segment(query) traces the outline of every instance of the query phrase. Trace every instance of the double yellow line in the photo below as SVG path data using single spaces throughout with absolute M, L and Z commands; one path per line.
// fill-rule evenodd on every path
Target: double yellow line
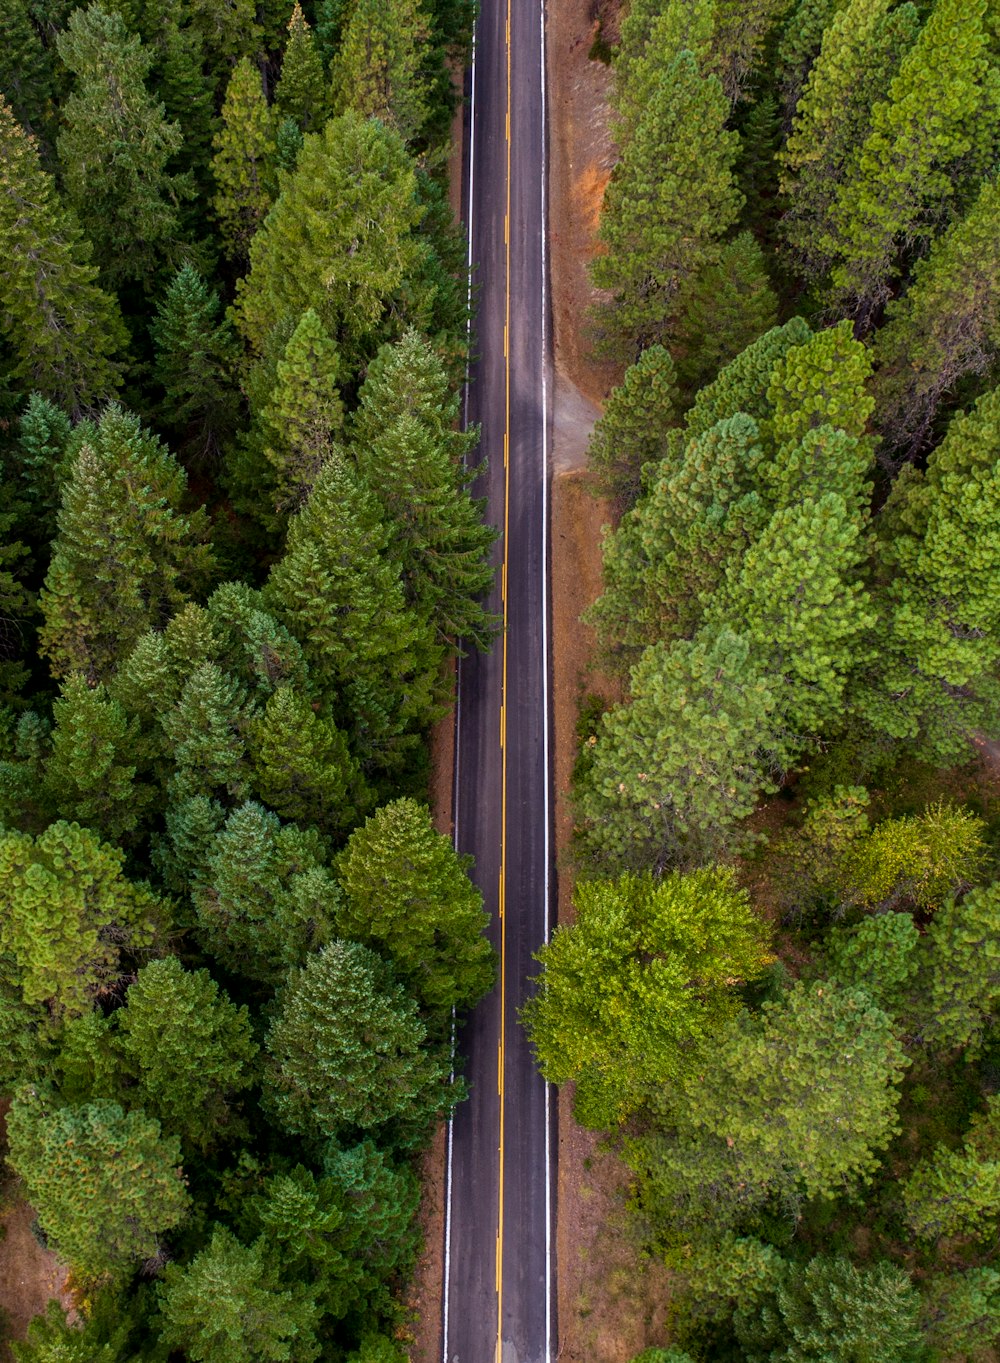
M 504 1084 L 506 993 L 506 946 L 505 879 L 507 781 L 506 747 L 507 685 L 507 585 L 510 477 L 509 464 L 510 436 L 510 214 L 511 190 L 511 0 L 507 0 L 506 23 L 506 194 L 504 228 L 505 262 L 504 364 L 505 370 L 504 475 L 504 510 L 501 588 L 502 594 L 502 666 L 500 714 L 501 792 L 500 862 L 498 904 L 500 923 L 500 1035 L 498 1049 L 499 1136 L 498 1185 L 498 1212 L 496 1250 L 497 1332 L 496 1363 L 502 1363 L 503 1272 L 504 1222 L 504 1135 L 505 1101 Z

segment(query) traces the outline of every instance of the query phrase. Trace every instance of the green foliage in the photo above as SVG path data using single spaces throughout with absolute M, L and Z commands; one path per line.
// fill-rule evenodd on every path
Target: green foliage
M 596 257 L 592 268 L 593 282 L 610 296 L 602 310 L 603 326 L 625 354 L 634 358 L 644 347 L 668 340 L 678 308 L 678 290 L 715 256 L 719 239 L 736 219 L 741 201 L 732 176 L 738 135 L 725 129 L 729 105 L 716 78 L 703 76 L 692 53 L 683 51 L 660 77 L 624 147 L 605 194 L 599 233 L 604 252 Z
M 925 956 L 918 991 L 923 1017 L 923 1036 L 926 1043 L 941 1050 L 959 1046 L 975 1048 L 1000 997 L 1000 884 L 971 890 L 962 900 L 949 899 L 938 910 L 928 927 Z
M 745 638 L 724 630 L 718 636 L 649 647 L 631 675 L 631 703 L 616 706 L 603 717 L 601 733 L 595 738 L 592 762 L 575 795 L 581 844 L 596 864 L 612 868 L 696 864 L 735 846 L 737 823 L 751 812 L 759 794 L 786 761 L 783 738 L 776 730 L 777 697 L 771 679 L 754 664 Z
M 139 1261 L 153 1258 L 160 1251 L 160 1236 L 180 1224 L 190 1204 L 180 1166 L 177 1139 L 162 1137 L 159 1123 L 139 1111 L 125 1112 L 115 1103 L 101 1101 L 82 1106 L 58 1108 L 38 1089 L 19 1090 L 8 1118 L 11 1165 L 24 1180 L 29 1197 L 48 1236 L 77 1273 L 84 1278 L 96 1278 L 105 1273 L 128 1273 Z
M 543 1074 L 552 1083 L 576 1082 L 575 1112 L 586 1125 L 613 1128 L 644 1103 L 660 1084 L 671 1083 L 697 1063 L 701 1050 L 741 1008 L 737 987 L 758 977 L 772 958 L 768 953 L 769 934 L 729 869 L 710 867 L 684 875 L 675 872 L 659 881 L 646 874 L 577 883 L 575 894 L 576 920 L 571 927 L 561 927 L 537 956 L 543 967 L 538 991 L 521 1012 Z
M 88 1317 L 86 1321 L 70 1323 L 62 1306 L 54 1300 L 49 1302 L 45 1312 L 30 1321 L 24 1341 L 11 1342 L 12 1356 L 16 1363 L 130 1363 L 135 1356 L 127 1351 L 129 1324 L 120 1322 L 109 1327 L 107 1320 Z
M 612 392 L 592 432 L 588 446 L 588 462 L 601 492 L 629 504 L 634 502 L 640 492 L 644 467 L 664 458 L 669 428 L 675 424 L 678 396 L 674 365 L 670 352 L 657 344 L 644 350 L 636 362 L 626 369 L 622 382 Z
M 167 1266 L 160 1291 L 163 1340 L 168 1346 L 182 1348 L 190 1359 L 202 1363 L 312 1363 L 322 1352 L 316 1335 L 318 1309 L 311 1293 L 303 1286 L 283 1287 L 275 1260 L 263 1239 L 245 1247 L 228 1230 L 217 1226 L 208 1243 L 184 1269 L 175 1263 Z
M 36 837 L 8 830 L 0 835 L 0 949 L 15 959 L 24 1000 L 29 1004 L 47 1001 L 54 1012 L 86 1010 L 95 994 L 115 983 L 122 970 L 121 953 L 149 946 L 164 915 L 163 905 L 145 885 L 131 883 L 122 875 L 123 854 L 75 823 L 57 822 Z
M 801 317 L 793 317 L 789 322 L 766 333 L 728 364 L 711 384 L 701 390 L 684 422 L 692 437 L 700 435 L 724 419 L 743 412 L 759 422 L 769 415 L 768 391 L 772 372 L 780 360 L 792 349 L 807 344 L 812 334 L 807 323 Z
M 319 50 L 309 24 L 303 14 L 300 4 L 295 0 L 287 28 L 288 36 L 282 60 L 281 72 L 274 98 L 274 115 L 279 122 L 290 118 L 302 132 L 318 131 L 330 113 L 326 79 Z
M 153 60 L 138 38 L 130 34 L 121 16 L 92 4 L 87 10 L 75 10 L 57 43 L 61 61 L 76 78 L 75 88 L 63 105 L 63 126 L 56 143 L 66 194 L 94 248 L 104 281 L 113 289 L 130 280 L 149 286 L 166 260 L 177 262 L 180 240 L 179 203 L 192 192 L 189 182 L 168 170 L 168 163 L 184 142 L 179 124 L 166 122 L 163 109 L 148 93 L 144 82 Z
M 234 1006 L 205 970 L 186 972 L 175 956 L 151 962 L 139 971 L 127 994 L 126 1007 L 116 1014 L 118 1044 L 124 1060 L 123 1069 L 138 1084 L 141 1107 L 160 1120 L 166 1133 L 179 1135 L 184 1144 L 205 1150 L 226 1132 L 232 1095 L 250 1085 L 253 1076 L 248 1068 L 258 1048 L 251 1038 L 247 1008 Z
M 1000 329 L 1000 180 L 987 179 L 968 212 L 933 241 L 929 256 L 915 265 L 913 282 L 904 297 L 889 304 L 887 324 L 877 332 L 874 342 L 876 422 L 894 449 L 908 453 L 926 444 L 938 406 L 964 378 L 986 374 L 994 365 Z
M 896 1132 L 897 1086 L 906 1060 L 888 1017 L 863 992 L 826 982 L 794 986 L 781 1001 L 764 1005 L 760 1020 L 729 1027 L 705 1052 L 695 1070 L 662 1094 L 670 1127 L 626 1141 L 626 1157 L 637 1173 L 643 1209 L 663 1237 L 711 1238 L 739 1226 L 770 1201 L 794 1211 L 801 1197 L 825 1197 L 869 1179 L 879 1164 L 877 1153 Z
M 89 680 L 106 680 L 122 657 L 149 627 L 161 624 L 186 601 L 188 592 L 205 584 L 212 565 L 205 511 L 185 512 L 186 480 L 182 469 L 156 438 L 143 430 L 138 418 L 111 404 L 90 433 L 75 460 L 58 515 L 58 533 L 40 602 L 44 619 L 39 642 L 57 678 L 78 670 Z
M 259 70 L 249 58 L 243 56 L 232 71 L 222 110 L 222 126 L 214 140 L 214 155 L 211 168 L 216 187 L 213 207 L 228 254 L 239 259 L 247 258 L 251 241 L 263 222 L 276 196 L 275 155 L 276 151 L 273 122 L 264 94 Z
M 7 102 L 0 94 L 0 247 L 6 265 L 0 277 L 0 326 L 14 356 L 12 377 L 25 390 L 36 389 L 75 414 L 113 394 L 121 382 L 121 367 L 115 358 L 125 342 L 125 333 L 116 301 L 96 285 L 97 269 L 89 264 L 90 253 L 75 219 L 58 200 L 52 178 L 42 167 L 35 141 L 18 125 Z
M 928 807 L 919 815 L 885 820 L 846 846 L 836 871 L 838 891 L 844 902 L 867 908 L 886 908 L 907 900 L 923 911 L 939 907 L 949 895 L 968 886 L 977 876 L 983 862 L 984 824 L 967 809 L 940 802 Z
M 411 799 L 399 799 L 382 807 L 354 832 L 336 864 L 344 895 L 336 914 L 338 934 L 387 953 L 408 990 L 438 1017 L 450 1019 L 451 1010 L 469 1008 L 490 989 L 494 979 L 494 954 L 483 933 L 489 921 L 482 905 L 482 894 L 469 878 L 470 863 L 457 855 L 449 838 L 435 831 L 428 808 Z
M 827 940 L 832 977 L 847 986 L 864 989 L 889 1015 L 897 1014 L 905 993 L 919 968 L 918 947 L 920 936 L 912 916 L 905 912 L 892 912 L 865 918 L 853 928 L 834 931 Z
M 419 137 L 430 112 L 425 50 L 429 32 L 427 16 L 419 0 L 395 0 L 390 7 L 378 0 L 354 0 L 350 7 L 338 51 L 330 67 L 336 113 L 353 111 L 367 119 L 378 119 L 408 143 Z
M 426 1049 L 426 1028 L 418 1016 L 417 1005 L 394 980 L 391 967 L 361 944 L 334 941 L 307 960 L 303 969 L 292 973 L 280 997 L 280 1007 L 266 1039 L 270 1059 L 265 1078 L 265 1097 L 282 1129 L 320 1139 L 354 1131 L 387 1133 L 403 1144 L 419 1141 L 432 1120 L 447 1110 L 459 1094 L 448 1085 L 449 1058 Z
M 970 1352 L 991 1344 L 1000 1330 L 1000 1275 L 994 1268 L 972 1268 L 964 1272 L 935 1275 L 925 1296 L 923 1313 L 929 1341 L 936 1353 L 949 1356 L 965 1351 Z
M 233 811 L 206 850 L 204 864 L 196 869 L 192 893 L 201 944 L 231 972 L 268 984 L 277 984 L 291 967 L 302 964 L 309 952 L 327 941 L 340 899 L 338 887 L 321 860 L 321 840 L 316 830 L 281 824 L 276 815 L 249 801 Z
M 863 434 L 875 402 L 864 389 L 871 372 L 871 360 L 863 345 L 853 338 L 851 324 L 843 322 L 809 338 L 777 358 L 771 371 L 767 397 L 772 415 L 768 430 L 776 447 L 803 440 L 809 431 L 821 426 L 831 426 L 857 437 Z

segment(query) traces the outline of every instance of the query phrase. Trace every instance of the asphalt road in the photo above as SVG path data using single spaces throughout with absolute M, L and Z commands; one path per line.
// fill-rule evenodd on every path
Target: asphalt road
M 545 121 L 543 0 L 482 0 L 467 109 L 465 191 L 477 301 L 466 417 L 482 426 L 481 451 L 490 463 L 475 492 L 488 498 L 488 518 L 504 532 L 496 550 L 498 585 L 491 605 L 506 618 L 505 633 L 489 655 L 470 655 L 459 666 L 454 816 L 457 848 L 473 854 L 502 968 L 499 986 L 475 1011 L 459 1036 L 459 1051 L 471 1092 L 449 1127 L 445 1240 L 444 1363 L 548 1363 L 557 1353 L 555 1309 L 555 1096 L 540 1079 L 517 1015 L 538 966 L 531 957 L 547 936 L 553 897 L 548 669 L 548 571 L 549 325 L 545 249 Z

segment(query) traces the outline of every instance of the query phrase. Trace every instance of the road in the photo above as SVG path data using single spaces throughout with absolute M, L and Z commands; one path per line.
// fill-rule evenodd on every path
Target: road
M 556 1353 L 554 1233 L 555 1101 L 536 1071 L 517 1013 L 538 967 L 531 957 L 548 934 L 552 897 L 548 656 L 548 570 L 549 326 L 546 265 L 544 30 L 543 0 L 481 0 L 466 122 L 465 209 L 478 296 L 467 401 L 467 420 L 480 423 L 488 470 L 474 490 L 488 498 L 488 517 L 503 532 L 496 551 L 498 583 L 491 605 L 505 620 L 504 635 L 489 655 L 471 655 L 460 663 L 456 719 L 455 834 L 458 850 L 472 853 L 501 963 L 499 986 L 475 1011 L 458 1038 L 470 1093 L 449 1127 L 443 1321 L 443 1363 L 549 1363 Z

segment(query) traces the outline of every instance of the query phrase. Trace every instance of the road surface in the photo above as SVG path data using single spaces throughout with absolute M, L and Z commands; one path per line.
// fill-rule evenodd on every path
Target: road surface
M 503 532 L 496 551 L 498 582 L 492 605 L 505 618 L 505 633 L 489 655 L 471 655 L 460 663 L 456 728 L 455 833 L 458 850 L 472 853 L 501 963 L 499 987 L 478 1007 L 460 1034 L 459 1047 L 471 1093 L 449 1126 L 443 1322 L 443 1363 L 548 1363 L 556 1354 L 554 1233 L 555 1097 L 538 1075 L 517 1014 L 537 965 L 531 958 L 548 933 L 552 894 L 548 663 L 548 568 L 549 328 L 545 247 L 545 120 L 543 0 L 481 0 L 467 114 L 465 184 L 468 225 L 477 296 L 466 416 L 483 427 L 481 449 L 490 463 L 475 492 L 488 497 L 488 517 Z

